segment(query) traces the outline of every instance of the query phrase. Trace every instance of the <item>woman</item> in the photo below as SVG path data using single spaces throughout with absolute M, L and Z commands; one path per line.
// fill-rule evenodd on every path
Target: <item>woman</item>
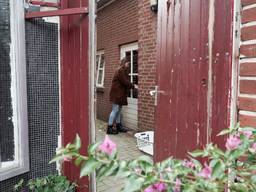
M 134 89 L 137 88 L 137 85 L 133 85 L 130 81 L 129 74 L 129 70 L 130 64 L 127 58 L 126 57 L 121 60 L 121 62 L 120 67 L 115 71 L 114 76 L 112 82 L 110 93 L 110 100 L 112 103 L 112 110 L 110 114 L 108 123 L 107 134 L 118 134 L 118 132 L 127 132 L 127 131 L 123 126 L 122 128 L 121 117 L 121 112 L 122 106 L 127 105 L 128 105 L 127 98 L 127 93 L 128 93 L 130 89 Z M 116 125 L 116 130 L 112 128 L 115 121 Z

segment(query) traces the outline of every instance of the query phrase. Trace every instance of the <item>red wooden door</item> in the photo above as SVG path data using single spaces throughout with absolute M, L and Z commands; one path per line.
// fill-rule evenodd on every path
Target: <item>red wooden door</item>
M 88 15 L 82 14 L 78 14 L 76 15 L 60 17 L 60 36 L 61 40 L 60 44 L 61 52 L 61 105 L 62 127 L 62 133 L 63 145 L 73 141 L 77 133 L 80 136 L 82 141 L 82 153 L 85 154 L 89 143 L 89 77 L 89 73 L 88 69 L 89 63 L 88 55 L 89 37 L 88 33 L 89 29 L 89 20 Z M 81 180 L 79 176 L 80 174 L 80 170 L 70 163 L 65 163 L 63 167 L 63 172 L 69 179 L 78 183 L 79 187 L 78 191 L 89 192 L 89 183 L 87 178 Z M 61 0 L 61 8 L 64 9 L 71 8 L 88 7 L 88 0 Z
M 229 123 L 229 110 L 231 79 L 232 21 L 233 11 L 233 2 L 229 0 L 159 0 L 158 33 L 158 60 L 157 79 L 158 85 L 156 115 L 155 152 L 155 160 L 158 161 L 170 156 L 181 157 L 185 157 L 187 152 L 193 150 L 197 147 L 203 147 L 207 142 L 214 141 L 223 146 L 223 140 L 215 137 L 220 130 L 227 127 Z

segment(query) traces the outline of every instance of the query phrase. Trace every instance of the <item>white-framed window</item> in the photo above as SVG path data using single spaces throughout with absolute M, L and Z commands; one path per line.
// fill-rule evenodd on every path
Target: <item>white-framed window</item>
M 24 8 L 23 1 L 10 0 L 6 0 L 4 7 L 0 9 L 1 14 L 0 25 L 0 52 L 1 56 L 0 75 L 1 80 L 0 83 L 0 97 L 3 99 L 0 102 L 0 176 L 0 181 L 10 178 L 29 171 L 29 161 L 28 138 L 27 100 L 26 75 L 25 44 Z
M 134 84 L 138 85 L 138 43 L 130 43 L 132 44 L 128 44 L 121 46 L 121 59 L 125 57 L 129 60 L 130 64 L 129 73 L 130 81 Z M 139 98 L 138 97 L 138 93 L 136 89 L 132 90 L 131 89 L 128 95 L 128 98 L 135 99 Z
M 104 83 L 105 71 L 105 62 L 104 51 L 98 51 L 96 57 L 96 68 L 97 72 L 96 81 L 96 87 L 104 87 Z

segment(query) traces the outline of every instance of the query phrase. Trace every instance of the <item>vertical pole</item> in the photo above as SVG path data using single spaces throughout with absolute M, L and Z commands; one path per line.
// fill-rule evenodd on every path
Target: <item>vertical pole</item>
M 87 15 L 78 14 L 78 15 L 66 16 L 60 17 L 60 32 L 61 64 L 61 101 L 62 133 L 63 146 L 74 140 L 76 134 L 80 135 L 82 142 L 81 153 L 85 155 L 87 151 L 87 147 L 89 143 L 90 123 L 89 118 L 90 114 L 89 97 L 89 44 L 89 19 Z M 78 185 L 78 192 L 89 192 L 89 179 L 87 178 L 80 179 L 80 170 L 72 164 L 66 162 L 63 166 L 63 172 L 70 180 L 75 181 Z M 61 9 L 85 7 L 88 7 L 88 0 L 61 0 Z

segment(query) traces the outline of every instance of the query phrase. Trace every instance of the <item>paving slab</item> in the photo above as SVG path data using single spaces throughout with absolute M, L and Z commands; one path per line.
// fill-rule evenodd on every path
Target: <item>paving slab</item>
M 134 136 L 134 132 L 130 131 L 126 133 L 120 133 L 116 135 L 109 135 L 110 139 L 116 143 L 117 144 L 118 158 L 120 159 L 127 160 L 134 159 L 142 155 L 146 154 L 142 152 L 136 147 L 136 139 Z M 115 177 L 108 177 L 97 181 L 97 192 L 120 192 L 122 188 L 124 185 L 124 180 L 122 179 L 118 179 Z M 98 120 L 96 122 L 96 129 L 97 127 L 96 134 L 96 141 L 103 141 L 106 134 L 106 130 L 107 124 L 108 123 Z

